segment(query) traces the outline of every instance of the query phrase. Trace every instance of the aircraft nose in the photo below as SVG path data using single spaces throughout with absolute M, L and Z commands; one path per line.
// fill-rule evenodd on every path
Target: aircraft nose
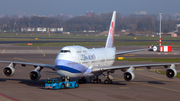
M 55 63 L 55 69 L 58 70 L 62 68 L 63 67 L 68 65 L 68 62 L 64 60 L 56 60 Z

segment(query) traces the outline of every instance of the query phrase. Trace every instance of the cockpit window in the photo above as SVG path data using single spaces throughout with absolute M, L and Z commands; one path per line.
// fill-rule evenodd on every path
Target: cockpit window
M 59 52 L 64 53 L 70 53 L 70 50 L 62 50 Z

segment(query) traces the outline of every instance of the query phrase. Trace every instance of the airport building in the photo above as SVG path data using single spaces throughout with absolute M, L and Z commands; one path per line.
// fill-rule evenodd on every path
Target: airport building
M 21 32 L 48 32 L 46 31 L 55 32 L 63 32 L 63 27 L 59 28 L 48 28 L 42 27 L 38 27 L 36 28 L 21 28 Z

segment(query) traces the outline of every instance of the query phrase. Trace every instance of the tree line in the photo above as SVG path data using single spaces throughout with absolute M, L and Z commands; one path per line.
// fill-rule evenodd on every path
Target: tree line
M 33 16 L 27 17 L 27 16 L 19 18 L 18 16 L 12 16 L 10 17 L 6 15 L 6 16 L 0 18 L 0 31 L 3 32 L 5 31 L 10 32 L 16 32 L 20 31 L 21 28 L 35 28 L 39 27 L 52 28 L 58 28 L 63 27 L 64 31 L 77 32 L 87 30 L 91 30 L 99 32 L 105 31 L 109 29 L 110 20 L 111 20 L 112 13 L 105 13 L 97 14 L 93 13 L 91 17 L 87 16 L 88 15 L 78 16 L 67 19 L 63 17 L 62 19 L 60 16 L 49 17 L 43 16 Z M 116 18 L 116 31 L 126 30 L 129 31 L 151 31 L 158 32 L 159 30 L 159 16 L 157 15 L 134 15 L 136 14 L 128 15 L 124 15 L 124 16 L 119 13 L 117 13 Z M 172 17 L 174 16 L 168 15 L 163 15 L 162 22 L 162 32 L 166 33 L 169 32 L 174 31 L 177 29 L 176 25 L 180 23 L 180 21 L 177 20 Z

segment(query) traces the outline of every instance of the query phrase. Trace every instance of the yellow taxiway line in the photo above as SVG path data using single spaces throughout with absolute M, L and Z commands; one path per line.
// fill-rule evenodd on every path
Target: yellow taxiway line
M 5 48 L 2 53 L 3 55 L 5 51 Z
M 39 47 L 37 47 L 40 52 L 45 56 L 45 55 L 42 51 L 42 49 L 41 51 Z
M 14 57 L 14 59 L 25 61 L 33 63 L 38 63 L 38 62 L 33 61 L 25 59 Z M 44 64 L 42 63 L 40 63 L 40 64 Z

